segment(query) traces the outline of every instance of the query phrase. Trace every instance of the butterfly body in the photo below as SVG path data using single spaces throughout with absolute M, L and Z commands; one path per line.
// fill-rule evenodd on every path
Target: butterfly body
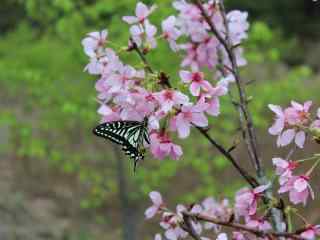
M 134 160 L 134 170 L 136 167 L 136 165 L 139 160 L 143 160 L 144 156 L 144 143 L 150 143 L 149 139 L 148 130 L 148 118 L 145 117 L 142 122 L 136 121 L 115 121 L 111 122 L 103 123 L 99 125 L 93 129 L 93 133 L 98 136 L 102 137 L 122 146 L 124 153 Z

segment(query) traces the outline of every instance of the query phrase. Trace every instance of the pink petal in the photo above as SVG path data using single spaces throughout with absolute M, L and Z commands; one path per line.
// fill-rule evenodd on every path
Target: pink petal
M 201 85 L 199 83 L 193 82 L 192 82 L 189 88 L 190 91 L 193 96 L 199 96 L 200 94 L 200 89 Z
M 281 168 L 287 168 L 289 164 L 288 163 L 287 161 L 282 159 L 283 158 L 272 158 L 273 165 L 274 165 Z
M 190 123 L 178 117 L 177 124 L 177 128 L 179 137 L 182 138 L 187 138 L 185 137 L 189 136 L 190 132 Z
M 285 131 L 279 136 L 280 138 L 280 146 L 285 146 L 291 143 L 295 135 L 295 130 L 293 129 L 289 129 Z
M 197 126 L 201 127 L 205 127 L 208 126 L 208 120 L 206 116 L 202 113 L 194 113 L 192 117 L 192 123 L 193 123 Z
M 122 17 L 122 20 L 128 23 L 129 24 L 133 24 L 138 22 L 140 20 L 136 17 L 132 16 L 126 16 Z
M 269 104 L 268 106 L 270 110 L 271 110 L 275 113 L 277 114 L 275 115 L 282 116 L 283 116 L 283 112 L 281 107 L 277 105 Z
M 159 206 L 163 203 L 161 194 L 159 192 L 153 191 L 149 193 L 149 196 L 152 201 L 155 205 Z
M 146 210 L 144 214 L 145 214 L 145 218 L 148 219 L 149 219 L 156 215 L 156 214 L 158 210 L 159 209 L 155 206 L 152 206 L 147 209 Z
M 186 83 L 190 83 L 192 79 L 192 74 L 188 71 L 183 70 L 179 72 L 179 75 L 182 81 L 182 82 Z
M 300 104 L 300 103 L 293 101 L 291 101 L 291 105 L 297 110 L 298 110 L 302 111 L 303 109 L 303 105 Z
M 178 145 L 174 145 L 172 148 L 171 156 L 174 160 L 178 160 L 182 155 L 183 153 L 182 148 Z
M 305 102 L 303 106 L 304 110 L 304 111 L 308 112 L 312 104 L 312 101 L 309 101 Z
M 301 192 L 307 189 L 308 185 L 307 181 L 306 180 L 302 178 L 298 178 L 294 183 L 294 187 L 297 192 Z
M 149 11 L 147 6 L 141 2 L 138 2 L 136 8 L 135 13 L 136 15 L 139 19 L 143 18 L 148 15 Z
M 268 132 L 272 135 L 277 135 L 283 130 L 284 126 L 284 118 L 277 118 L 275 122 L 268 130 Z
M 308 230 L 302 233 L 301 234 L 300 236 L 305 239 L 311 240 L 315 239 L 315 235 L 314 231 L 310 229 L 311 230 Z
M 296 134 L 295 138 L 295 142 L 298 147 L 303 148 L 303 144 L 304 146 L 306 136 L 304 131 L 300 131 Z

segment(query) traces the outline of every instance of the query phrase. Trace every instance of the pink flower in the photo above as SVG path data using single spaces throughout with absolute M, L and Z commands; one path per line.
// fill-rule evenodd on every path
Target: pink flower
M 312 189 L 309 183 L 310 178 L 307 176 L 302 175 L 300 176 L 293 176 L 281 186 L 278 192 L 281 193 L 289 192 L 289 198 L 292 203 L 296 204 L 303 203 L 305 206 L 308 199 L 310 193 L 312 199 L 314 199 L 314 194 Z
M 208 108 L 206 110 L 207 113 L 212 116 L 218 116 L 220 113 L 220 102 L 219 97 L 220 97 L 226 94 L 228 91 L 227 86 L 226 88 L 223 84 L 219 84 L 219 82 L 216 87 L 210 87 L 207 93 L 201 95 L 205 98 L 205 102 L 208 104 Z
M 180 107 L 178 106 L 185 104 L 186 104 L 190 101 L 189 100 L 188 96 L 187 96 L 182 93 L 178 91 L 167 89 L 156 93 L 154 93 L 155 98 L 157 99 L 161 106 L 161 111 L 167 112 L 171 111 L 174 106 Z
M 210 69 L 214 67 L 218 64 L 218 55 L 219 41 L 214 37 L 207 35 L 203 40 L 198 46 L 196 50 L 197 56 L 197 62 L 198 62 L 200 66 L 208 66 Z
M 157 133 L 155 132 L 150 135 L 150 143 L 151 141 L 150 149 L 153 155 L 154 156 L 159 159 L 163 159 L 164 157 L 169 156 L 175 160 L 179 159 L 182 155 L 183 154 L 182 149 L 180 146 L 172 143 L 167 134 L 163 133 Z
M 272 135 L 279 135 L 283 130 L 285 126 L 285 116 L 283 111 L 281 107 L 276 105 L 269 104 L 268 106 L 276 115 L 275 123 L 269 129 L 269 133 Z
M 269 108 L 276 113 L 276 118 L 275 122 L 271 128 L 269 128 L 269 133 L 273 135 L 278 135 L 277 144 L 279 147 L 289 145 L 293 140 L 298 147 L 302 148 L 305 142 L 306 135 L 304 131 L 298 128 L 305 125 L 309 122 L 309 109 L 312 103 L 311 101 L 306 102 L 302 105 L 296 102 L 292 101 L 291 103 L 291 107 L 287 108 L 283 111 L 281 107 L 275 105 L 269 104 Z
M 312 240 L 316 239 L 317 236 L 320 237 L 320 225 L 310 225 L 305 231 L 300 234 L 301 237 L 305 239 Z
M 136 72 L 134 68 L 128 65 L 122 65 L 122 63 L 116 73 L 111 74 L 107 79 L 107 83 L 110 87 L 109 91 L 111 92 L 109 93 L 116 93 L 122 90 L 127 90 L 134 85 L 134 79 L 136 75 Z
M 276 167 L 276 174 L 280 176 L 279 181 L 280 185 L 283 185 L 288 179 L 292 177 L 292 172 L 296 167 L 297 169 L 298 164 L 297 162 L 289 161 L 287 161 L 281 158 L 274 158 L 272 159 L 273 165 L 277 166 Z
M 231 40 L 234 46 L 242 42 L 242 40 L 247 38 L 247 31 L 249 28 L 249 24 L 247 21 L 248 13 L 246 12 L 242 12 L 238 10 L 233 10 L 235 11 L 232 11 L 227 14 L 228 26 Z
M 190 128 L 193 124 L 196 126 L 202 127 L 206 127 L 208 124 L 208 120 L 204 113 L 203 112 L 207 109 L 208 105 L 209 104 L 202 103 L 198 103 L 195 105 L 186 105 L 181 107 L 181 111 L 174 117 L 171 119 L 170 124 L 170 129 L 174 131 L 177 130 L 180 138 L 186 138 L 190 133 Z
M 162 20 L 161 27 L 162 25 L 163 36 L 169 43 L 171 49 L 175 52 L 178 50 L 178 45 L 176 44 L 176 40 L 178 39 L 181 34 L 181 32 L 176 27 L 176 20 L 175 16 L 169 16 L 168 18 L 163 21 Z
M 147 20 L 142 24 L 130 26 L 130 33 L 133 40 L 139 47 L 143 44 L 147 47 L 152 49 L 156 47 L 157 43 L 156 42 L 155 35 L 157 31 L 157 28 L 153 25 Z
M 165 233 L 166 238 L 170 240 L 176 240 L 180 238 L 184 238 L 188 236 L 188 233 L 183 230 L 179 225 L 183 222 L 183 218 L 181 214 L 182 211 L 185 210 L 185 206 L 179 205 L 177 207 L 177 214 L 173 213 L 165 212 L 163 213 L 161 223 L 160 221 L 160 226 L 166 230 Z
M 195 44 L 189 43 L 185 43 L 187 44 L 182 44 L 180 45 L 180 49 L 186 51 L 186 53 L 184 58 L 182 61 L 181 66 L 184 67 L 190 66 L 192 68 L 190 69 L 198 70 L 200 67 L 200 65 L 197 58 L 197 45 Z
M 253 189 L 246 189 L 248 188 L 243 189 L 238 192 L 237 192 L 235 200 L 235 209 L 238 216 L 242 216 L 255 215 L 257 211 L 257 205 L 258 201 L 261 197 L 263 192 L 268 188 L 269 188 L 269 185 L 262 185 L 258 187 Z
M 146 209 L 145 214 L 146 219 L 149 219 L 156 215 L 163 206 L 164 205 L 161 194 L 159 192 L 153 191 L 149 193 L 149 196 L 153 204 L 153 205 Z
M 204 215 L 218 219 L 223 221 L 227 221 L 230 217 L 232 214 L 232 210 L 229 205 L 229 201 L 226 199 L 220 202 L 217 202 L 214 198 L 210 197 L 207 197 L 202 203 L 202 207 L 203 209 L 201 213 Z M 203 225 L 205 229 L 212 229 L 212 228 L 217 232 L 220 228 L 218 225 L 211 223 L 207 222 Z
M 147 18 L 156 8 L 155 4 L 154 6 L 153 4 L 150 9 L 144 4 L 142 2 L 138 2 L 136 6 L 136 8 L 135 12 L 136 16 L 125 16 L 121 19 L 124 21 L 128 23 L 129 24 L 141 23 L 142 25 Z
M 90 59 L 90 63 L 86 66 L 84 70 L 89 72 L 91 74 L 96 75 L 100 75 L 105 76 L 119 69 L 121 63 L 118 56 L 116 54 L 113 50 L 108 48 L 104 50 L 104 52 L 102 56 L 98 58 L 92 58 Z
M 211 88 L 211 84 L 207 81 L 204 78 L 204 73 L 196 71 L 192 72 L 191 72 L 183 70 L 179 73 L 182 82 L 187 83 L 191 83 L 189 89 L 192 95 L 195 96 L 199 96 L 200 94 L 200 90 L 201 88 L 207 91 Z
M 84 52 L 91 58 L 93 58 L 101 56 L 103 54 L 104 46 L 107 41 L 108 32 L 107 30 L 103 30 L 100 32 L 92 32 L 86 35 L 88 36 L 82 40 L 82 44 L 84 48 Z
M 103 105 L 102 104 L 98 110 L 98 113 L 103 116 L 101 122 L 109 122 L 121 120 L 120 115 L 119 109 L 118 107 L 114 107 L 112 108 L 104 104 Z
M 287 121 L 289 125 L 303 125 L 309 122 L 309 117 L 310 115 L 309 110 L 312 104 L 312 101 L 308 101 L 303 104 L 303 105 L 298 103 L 294 101 L 291 102 L 291 107 L 290 107 L 285 110 L 286 118 L 287 116 Z
M 261 231 L 265 231 L 273 229 L 272 228 L 271 224 L 269 222 L 262 218 L 252 217 L 247 217 L 246 220 L 246 226 L 257 229 Z
M 147 47 L 152 49 L 156 48 L 157 44 L 155 37 L 157 30 L 157 28 L 148 21 L 146 20 L 144 24 L 145 28 L 146 38 L 146 45 Z

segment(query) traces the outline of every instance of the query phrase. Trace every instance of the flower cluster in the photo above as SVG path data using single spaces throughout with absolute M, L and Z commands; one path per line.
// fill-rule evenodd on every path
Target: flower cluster
M 258 201 L 262 198 L 264 193 L 270 186 L 268 185 L 262 185 L 252 190 L 246 189 L 240 190 L 236 195 L 235 203 L 233 207 L 226 198 L 219 202 L 211 197 L 206 198 L 199 204 L 193 204 L 189 206 L 178 204 L 175 211 L 168 209 L 160 193 L 155 191 L 149 194 L 152 204 L 145 212 L 146 219 L 150 219 L 158 215 L 160 216 L 160 225 L 164 232 L 155 234 L 154 240 L 163 240 L 161 239 L 175 240 L 184 239 L 188 237 L 190 233 L 186 225 L 186 217 L 191 216 L 189 223 L 195 233 L 199 236 L 201 240 L 208 240 L 213 239 L 203 236 L 208 234 L 212 235 L 212 233 L 216 236 L 215 240 L 229 240 L 228 235 L 223 232 L 222 226 L 236 226 L 233 232 L 232 233 L 232 240 L 268 240 L 268 236 L 263 237 L 255 234 L 255 230 L 260 231 L 262 234 L 272 230 L 272 226 L 268 219 L 267 215 L 258 213 L 257 208 Z M 309 224 L 300 232 L 300 236 L 295 236 L 307 240 L 313 240 L 320 236 L 320 225 L 313 225 Z M 277 169 L 283 173 L 288 170 L 281 168 Z M 242 229 L 238 229 L 236 227 L 241 225 Z M 248 229 L 247 231 L 243 229 Z
M 272 135 L 277 135 L 277 146 L 280 147 L 289 145 L 293 140 L 298 147 L 303 148 L 306 138 L 306 132 L 313 132 L 313 135 L 317 135 L 316 133 L 320 131 L 320 120 L 319 122 L 320 115 L 320 109 L 318 109 L 317 120 L 312 121 L 310 110 L 312 103 L 311 101 L 308 101 L 303 104 L 297 103 L 299 102 L 292 101 L 291 106 L 286 108 L 283 110 L 280 106 L 269 104 L 269 107 L 276 115 L 274 124 L 269 128 L 269 133 Z
M 279 158 L 273 158 L 273 163 L 276 167 L 276 173 L 279 177 L 280 190 L 277 192 L 282 193 L 289 192 L 289 199 L 293 204 L 297 204 L 302 203 L 306 205 L 309 195 L 310 195 L 313 200 L 314 194 L 309 182 L 310 182 L 310 176 L 312 172 L 313 166 L 306 174 L 298 175 L 294 175 L 293 172 L 300 164 L 300 163 L 296 161 L 286 160 Z
M 149 195 L 153 205 L 148 208 L 145 212 L 145 216 L 148 220 L 158 214 L 161 216 L 160 225 L 164 230 L 165 239 L 172 240 L 183 239 L 190 235 L 185 229 L 184 224 L 184 212 L 188 212 L 192 214 L 200 214 L 204 216 L 213 217 L 219 219 L 223 221 L 227 221 L 231 218 L 232 214 L 232 210 L 229 205 L 229 203 L 226 199 L 220 202 L 218 202 L 212 198 L 208 198 L 204 200 L 201 204 L 196 204 L 187 207 L 181 204 L 177 205 L 176 211 L 172 211 L 168 209 L 163 201 L 162 197 L 159 192 L 152 191 Z M 200 235 L 206 230 L 212 230 L 219 235 L 218 239 L 227 239 L 224 233 L 220 233 L 221 227 L 218 225 L 208 222 L 201 224 L 199 221 L 191 220 L 192 227 L 197 234 Z M 155 235 L 155 240 L 159 240 L 162 239 L 162 235 L 159 233 Z M 202 240 L 209 240 L 209 238 L 205 237 L 201 237 Z
M 179 159 L 183 153 L 181 147 L 172 142 L 170 132 L 176 132 L 179 138 L 189 137 L 191 126 L 208 127 L 208 116 L 217 116 L 220 112 L 219 98 L 227 94 L 229 83 L 234 81 L 231 73 L 227 72 L 223 78 L 218 73 L 211 79 L 206 76 L 203 70 L 204 67 L 212 68 L 225 65 L 226 69 L 231 66 L 224 48 L 215 36 L 209 33 L 210 28 L 196 6 L 180 0 L 173 3 L 178 12 L 177 16 L 169 16 L 161 22 L 162 33 L 157 37 L 158 28 L 148 19 L 155 10 L 156 6 L 149 7 L 139 1 L 136 6 L 135 16 L 124 16 L 122 20 L 130 25 L 130 37 L 127 52 L 135 51 L 144 56 L 150 51 L 155 49 L 159 40 L 167 41 L 172 51 L 180 51 L 183 57 L 179 74 L 182 83 L 189 86 L 189 92 L 183 92 L 163 83 L 160 72 L 147 68 L 139 69 L 121 61 L 119 53 L 110 47 L 111 44 L 107 30 L 89 33 L 82 41 L 84 51 L 90 60 L 85 69 L 89 74 L 98 75 L 99 79 L 96 83 L 97 97 L 100 104 L 98 112 L 102 117 L 102 122 L 106 122 L 118 120 L 135 120 L 140 121 L 148 116 L 149 123 L 148 127 L 151 137 L 150 149 L 153 156 L 159 159 L 169 156 L 174 159 Z M 247 14 L 239 11 L 233 11 L 227 14 L 227 27 L 223 23 L 223 18 L 217 5 L 213 0 L 203 5 L 211 19 L 217 24 L 219 33 L 223 38 L 227 38 L 226 31 L 230 33 L 230 42 L 235 45 L 235 49 L 239 48 L 238 44 L 247 37 L 246 32 L 248 28 Z M 237 52 L 237 62 L 240 67 L 244 62 L 240 48 Z

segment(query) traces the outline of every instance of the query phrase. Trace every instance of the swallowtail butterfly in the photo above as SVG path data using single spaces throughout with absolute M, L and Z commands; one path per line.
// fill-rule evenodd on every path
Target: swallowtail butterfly
M 145 151 L 144 146 L 144 142 L 150 144 L 149 136 L 147 126 L 148 128 L 148 119 L 146 116 L 142 122 L 136 121 L 116 121 L 104 123 L 99 125 L 93 129 L 93 133 L 97 136 L 102 137 L 122 146 L 122 149 L 126 155 L 130 156 L 130 158 L 134 160 L 134 170 L 136 169 L 136 165 L 139 160 L 143 160 Z

